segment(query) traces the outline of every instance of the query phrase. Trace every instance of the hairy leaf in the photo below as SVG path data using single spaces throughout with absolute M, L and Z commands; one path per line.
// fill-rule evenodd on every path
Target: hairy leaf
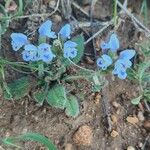
M 27 77 L 23 76 L 25 77 L 22 77 L 7 85 L 8 89 L 9 89 L 9 91 L 11 94 L 13 98 L 13 99 L 17 100 L 25 96 L 29 93 L 30 89 L 31 86 L 29 77 L 25 76 Z M 8 91 L 4 91 L 4 98 L 8 100 L 11 100 L 10 94 L 8 93 L 6 92 Z
M 66 88 L 62 85 L 55 85 L 48 91 L 47 100 L 48 104 L 52 106 L 52 107 L 61 108 L 59 109 L 64 109 L 67 101 L 65 89 Z
M 142 82 L 142 79 L 146 71 L 150 66 L 150 61 L 146 61 L 140 64 L 139 65 L 138 73 L 139 81 Z
M 42 89 L 41 91 L 35 92 L 33 94 L 34 100 L 40 104 L 41 105 L 43 105 L 43 103 L 45 99 L 46 95 L 45 97 L 45 93 Z
M 79 113 L 79 105 L 77 100 L 75 96 L 72 95 L 68 97 L 68 100 L 66 104 L 66 110 L 65 111 L 67 115 L 73 117 L 77 117 Z

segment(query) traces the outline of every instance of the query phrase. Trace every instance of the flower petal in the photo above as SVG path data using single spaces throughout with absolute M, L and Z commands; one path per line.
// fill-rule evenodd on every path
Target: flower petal
M 124 68 L 126 71 L 126 69 L 131 67 L 132 66 L 132 62 L 130 60 L 122 59 L 118 59 L 115 64 L 115 68 L 116 67 Z
M 104 54 L 101 56 L 102 57 L 97 59 L 97 63 L 98 67 L 101 67 L 103 69 L 101 70 L 106 70 L 108 66 L 110 66 L 112 64 L 112 60 L 111 57 L 105 54 Z
M 105 54 L 104 54 L 100 57 L 102 57 L 105 63 L 105 64 L 107 67 L 111 65 L 112 64 L 112 60 L 111 57 Z
M 97 61 L 97 66 L 99 67 L 103 67 L 104 61 L 102 58 L 98 58 Z
M 51 45 L 50 45 L 46 43 L 43 43 L 39 45 L 38 48 L 38 53 L 39 59 L 47 63 L 51 61 L 52 61 L 53 58 L 56 57 L 52 52 L 51 49 Z
M 124 79 L 128 76 L 127 75 L 126 71 L 119 70 L 121 71 L 119 72 L 118 73 L 118 77 L 123 80 Z
M 65 42 L 64 45 L 65 48 L 70 47 L 74 48 L 74 47 L 78 46 L 76 45 L 78 44 L 72 41 L 69 40 Z
M 64 57 L 67 58 L 75 58 L 77 55 L 77 49 L 75 48 L 68 47 L 64 48 Z
M 62 27 L 59 33 L 60 35 L 63 39 L 70 38 L 71 31 L 71 27 L 70 24 L 66 24 L 66 25 Z
M 110 49 L 110 45 L 108 43 L 104 42 L 102 42 L 100 46 L 102 50 L 109 49 Z
M 120 59 L 128 59 L 129 60 L 134 57 L 135 53 L 135 50 L 129 49 L 125 50 L 120 53 Z
M 109 46 L 111 51 L 114 52 L 116 52 L 119 47 L 119 41 L 117 37 L 117 34 L 113 33 L 110 37 L 110 39 L 108 43 Z
M 51 31 L 52 23 L 50 20 L 47 20 L 47 21 L 43 23 L 40 27 L 38 31 L 41 37 L 42 36 L 46 36 L 50 38 L 56 38 L 55 32 L 53 32 Z
M 27 36 L 21 33 L 12 33 L 11 36 L 12 41 L 11 42 L 12 47 L 14 51 L 17 51 L 18 50 L 23 46 L 28 43 L 28 41 Z
M 37 47 L 31 44 L 27 44 L 29 45 L 25 45 L 24 50 L 22 53 L 23 57 L 24 60 L 27 61 L 37 61 L 38 60 L 37 57 L 37 51 L 38 51 Z

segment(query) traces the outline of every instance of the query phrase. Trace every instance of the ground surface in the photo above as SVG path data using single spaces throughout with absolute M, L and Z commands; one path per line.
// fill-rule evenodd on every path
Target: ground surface
M 108 76 L 109 85 L 105 92 L 105 96 L 103 92 L 97 93 L 92 93 L 90 89 L 91 84 L 83 80 L 77 81 L 79 87 L 84 95 L 84 99 L 80 100 L 80 113 L 78 117 L 74 118 L 66 117 L 64 111 L 52 108 L 46 104 L 42 106 L 38 106 L 32 99 L 31 97 L 26 97 L 18 101 L 13 102 L 9 101 L 4 101 L 2 96 L 0 100 L 0 135 L 1 137 L 16 135 L 28 132 L 37 132 L 42 134 L 54 141 L 59 150 L 126 150 L 128 146 L 133 146 L 135 149 L 140 150 L 148 134 L 148 130 L 143 127 L 143 122 L 148 118 L 140 108 L 131 104 L 130 100 L 138 95 L 139 88 L 135 83 L 128 80 L 122 81 L 116 78 L 112 78 Z M 11 32 L 14 31 L 22 32 L 20 29 L 29 33 L 35 30 L 46 17 L 37 18 L 38 17 L 28 18 L 15 22 L 12 21 L 8 32 L 4 36 L 3 45 L 6 49 L 4 56 L 16 60 L 20 60 L 19 55 L 9 51 L 8 40 Z M 121 49 L 128 48 L 134 48 L 137 41 L 138 43 L 138 32 L 129 18 L 123 18 L 124 20 L 117 30 L 121 43 Z M 112 16 L 112 6 L 111 1 L 98 0 L 94 12 L 94 17 L 96 20 L 105 21 L 109 20 Z M 47 13 L 54 11 L 51 7 L 56 3 L 55 1 L 41 0 L 33 0 L 34 4 L 31 6 L 26 8 L 26 14 Z M 85 144 L 81 144 L 74 142 L 74 135 L 82 125 L 88 125 L 92 133 L 92 140 L 89 145 L 83 146 Z M 108 128 L 105 124 L 105 117 L 102 107 L 102 98 L 106 96 L 109 101 L 112 121 L 112 130 L 109 134 Z M 61 26 L 65 16 L 62 16 L 63 13 L 57 12 L 48 19 L 53 19 L 55 30 L 59 30 L 59 26 Z M 89 20 L 85 15 L 80 12 L 77 8 L 73 7 L 73 15 L 81 22 Z M 41 150 L 43 147 L 36 143 L 34 144 L 28 142 L 23 144 L 25 150 Z M 136 2 L 136 7 L 134 1 L 129 3 L 129 6 L 137 16 L 139 13 L 141 2 Z M 21 74 L 11 71 L 11 67 L 7 69 L 7 78 L 9 82 Z M 79 0 L 78 2 L 86 13 L 90 8 L 89 1 L 84 0 L 81 5 Z M 99 41 L 104 38 L 112 30 L 109 27 L 101 36 L 95 39 Z M 94 66 L 87 59 L 83 59 L 81 65 L 94 68 Z M 130 116 L 139 120 L 134 124 L 130 123 L 125 119 Z M 84 33 L 86 39 L 88 37 L 89 28 L 82 28 L 79 32 Z M 85 53 L 93 53 L 90 43 L 89 43 L 86 49 Z M 145 119 L 142 122 L 138 116 L 139 111 L 144 115 Z M 93 30 L 98 31 L 101 27 L 98 26 Z M 148 150 L 150 146 L 149 144 L 144 150 Z M 114 131 L 117 134 L 114 138 Z

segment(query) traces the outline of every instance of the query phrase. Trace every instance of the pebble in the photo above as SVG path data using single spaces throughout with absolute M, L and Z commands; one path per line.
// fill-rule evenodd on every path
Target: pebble
M 144 121 L 143 125 L 146 130 L 149 131 L 150 131 L 150 120 L 145 120 L 147 121 Z
M 18 7 L 15 1 L 12 0 L 8 7 L 7 8 L 8 13 L 10 11 L 16 11 L 17 7 Z
M 56 4 L 56 0 L 50 0 L 49 3 L 49 7 L 55 8 Z
M 139 122 L 138 118 L 137 117 L 133 117 L 129 116 L 126 118 L 127 122 L 128 122 L 134 125 Z
M 113 124 L 117 123 L 117 117 L 115 115 L 111 115 L 111 119 Z
M 61 22 L 62 22 L 62 17 L 61 16 L 56 14 L 57 15 L 53 15 L 52 20 L 53 18 L 53 22 L 55 22 L 57 24 Z
M 65 150 L 73 150 L 73 145 L 69 143 L 68 142 L 65 146 Z
M 143 122 L 145 119 L 145 118 L 142 111 L 139 111 L 137 116 L 139 120 Z
M 95 104 L 99 104 L 101 99 L 101 95 L 99 94 L 98 93 L 95 97 Z
M 116 108 L 117 108 L 121 105 L 115 101 L 111 103 L 113 104 L 112 105 Z
M 139 142 L 138 145 L 139 148 L 142 148 L 143 147 L 143 143 L 141 142 Z
M 85 59 L 87 63 L 87 64 L 92 65 L 95 63 L 89 56 L 86 56 Z
M 119 107 L 116 111 L 116 113 L 118 116 L 121 112 L 121 109 Z
M 134 150 L 136 149 L 132 146 L 128 146 L 127 149 L 128 150 Z
M 120 134 L 116 131 L 114 130 L 111 132 L 111 136 L 114 138 L 118 136 Z
M 75 144 L 80 145 L 86 146 L 90 146 L 92 142 L 93 135 L 91 127 L 87 125 L 83 125 L 80 127 L 79 128 L 75 133 L 73 136 L 73 140 Z

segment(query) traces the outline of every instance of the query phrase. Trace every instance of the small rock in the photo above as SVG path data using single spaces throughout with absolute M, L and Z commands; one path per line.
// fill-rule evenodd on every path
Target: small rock
M 137 116 L 140 121 L 144 121 L 145 119 L 145 118 L 142 111 L 139 111 Z
M 147 121 L 144 121 L 143 125 L 146 130 L 149 131 L 150 131 L 150 120 L 145 120 Z
M 72 144 L 68 143 L 65 145 L 65 150 L 73 150 L 73 148 Z
M 94 64 L 94 62 L 90 57 L 86 56 L 85 59 L 87 63 L 87 64 L 92 65 Z
M 10 132 L 6 132 L 5 137 L 8 137 L 12 134 Z
M 116 108 L 117 108 L 121 105 L 115 101 L 111 104 Z
M 118 116 L 121 112 L 121 109 L 119 107 L 116 111 L 116 113 Z
M 8 12 L 15 11 L 16 11 L 17 7 L 18 7 L 15 1 L 13 0 L 8 4 L 10 5 L 6 8 Z
M 139 142 L 138 145 L 139 148 L 142 148 L 143 147 L 143 143 L 141 142 Z
M 111 132 L 111 136 L 114 138 L 118 136 L 120 134 L 116 131 L 114 130 Z
M 117 117 L 115 115 L 111 115 L 111 119 L 113 124 L 117 123 Z
M 55 8 L 56 4 L 56 1 L 54 0 L 50 0 L 49 3 L 49 7 Z
M 56 24 L 62 22 L 62 17 L 61 16 L 56 14 L 57 15 L 53 15 L 52 19 L 54 23 L 55 22 Z
M 134 150 L 136 149 L 132 146 L 128 146 L 127 149 L 128 150 Z
M 99 104 L 101 97 L 100 93 L 99 95 L 98 93 L 95 97 L 95 103 L 98 104 Z
M 87 125 L 84 125 L 80 127 L 79 128 L 75 133 L 73 136 L 73 140 L 75 144 L 76 143 L 78 145 L 90 146 L 92 142 L 93 134 L 92 136 L 92 131 L 91 127 Z
M 126 118 L 127 122 L 128 122 L 134 125 L 139 122 L 138 118 L 136 117 L 131 117 L 129 116 Z

